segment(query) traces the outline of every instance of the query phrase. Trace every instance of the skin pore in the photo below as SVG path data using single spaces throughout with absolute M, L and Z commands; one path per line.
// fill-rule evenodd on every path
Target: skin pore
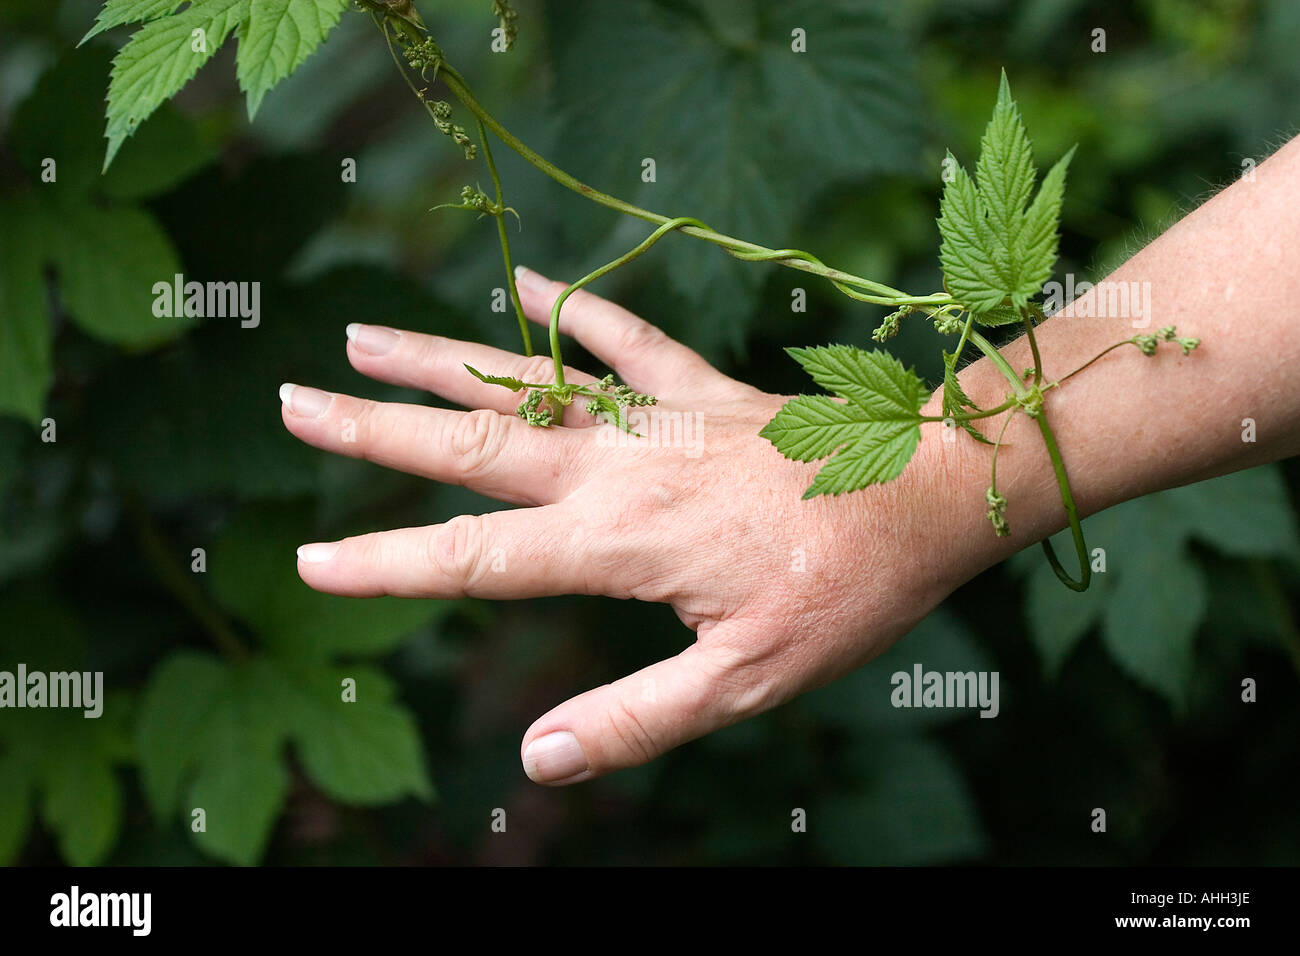
M 513 414 L 520 397 L 472 378 L 463 366 L 540 382 L 552 372 L 549 356 L 524 357 L 477 344 L 369 325 L 348 326 L 348 358 L 358 371 L 378 380 L 426 390 L 473 412 L 375 402 L 290 384 L 281 388 L 285 427 L 310 445 L 472 489 L 522 508 L 454 519 L 438 526 L 380 532 L 301 547 L 297 570 L 311 588 L 340 595 L 508 599 L 576 592 L 669 603 L 697 638 L 678 655 L 562 703 L 531 726 L 520 748 L 524 769 L 538 783 L 567 784 L 646 762 L 665 751 L 835 679 L 884 651 L 965 580 L 1066 525 L 1051 466 L 1034 423 L 1021 414 L 1010 422 L 998 461 L 998 487 L 1008 500 L 1009 537 L 996 538 L 983 513 L 991 450 L 962 434 L 945 443 L 938 424 L 925 425 L 918 453 L 899 479 L 851 494 L 800 500 L 819 465 L 787 461 L 758 432 L 787 399 L 727 378 L 692 351 L 620 307 L 583 291 L 568 298 L 560 327 L 633 388 L 659 396 L 658 412 L 707 410 L 698 450 L 598 440 L 600 430 L 579 404 L 567 408 L 562 428 L 533 428 Z M 1300 339 L 1289 333 L 1300 294 L 1300 140 L 1293 140 L 1255 170 L 1254 180 L 1234 183 L 1129 260 L 1108 281 L 1150 284 L 1149 327 L 1134 329 L 1132 316 L 1097 317 L 1086 296 L 1038 328 L 1048 383 L 1073 370 L 1116 341 L 1169 324 L 1204 343 L 1190 358 L 1167 346 L 1151 358 L 1125 346 L 1046 394 L 1045 404 L 1084 516 L 1140 495 L 1292 455 L 1300 451 L 1300 396 L 1287 372 L 1300 360 Z M 1006 382 L 985 358 L 961 371 L 962 388 L 983 408 L 997 406 L 1006 395 Z M 564 285 L 523 270 L 518 287 L 527 317 L 543 326 Z M 1015 369 L 1032 364 L 1023 339 L 1001 350 Z M 590 383 L 596 376 L 566 367 L 565 380 Z M 1256 422 L 1256 442 L 1241 438 L 1246 418 Z M 937 392 L 922 414 L 940 415 Z M 797 552 L 807 571 L 790 571 Z

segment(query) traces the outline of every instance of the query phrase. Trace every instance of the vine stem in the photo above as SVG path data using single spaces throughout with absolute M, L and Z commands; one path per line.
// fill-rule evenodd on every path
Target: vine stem
M 1036 419 L 1053 465 L 1060 495 L 1065 508 L 1080 568 L 1080 577 L 1077 581 L 1069 576 L 1057 558 L 1049 538 L 1044 538 L 1041 544 L 1048 561 L 1059 580 L 1072 590 L 1079 592 L 1087 591 L 1091 578 L 1091 570 L 1086 543 L 1065 466 L 1053 432 L 1041 408 Z
M 494 217 L 497 223 L 499 241 L 502 252 L 510 295 L 516 312 L 526 356 L 533 356 L 533 352 L 530 329 L 517 288 L 505 218 L 505 205 L 502 186 L 491 151 L 487 135 L 481 120 L 477 124 L 485 161 L 494 185 L 498 211 Z
M 1090 585 L 1091 571 L 1086 544 L 1065 465 L 1044 409 L 1040 408 L 1035 416 L 1052 464 L 1062 502 L 1065 508 L 1080 568 L 1080 578 L 1076 581 L 1063 569 L 1048 538 L 1042 541 L 1042 547 L 1055 574 L 1068 587 L 1081 593 Z M 981 333 L 971 330 L 970 339 L 1002 373 L 1015 390 L 1016 396 L 1022 400 L 1031 394 L 1019 376 L 997 349 Z
M 1087 368 L 1111 352 L 1124 346 L 1132 344 L 1136 346 L 1136 341 L 1135 336 L 1116 343 L 1106 348 L 1087 362 L 1057 380 L 1058 385 Z
M 591 282 L 626 264 L 644 253 L 667 234 L 690 225 L 707 227 L 697 219 L 689 217 L 679 217 L 664 222 L 644 240 L 631 250 L 582 277 L 567 287 L 557 298 L 552 307 L 550 317 L 550 342 L 557 385 L 563 387 L 565 382 L 559 338 L 559 319 L 561 308 L 569 296 Z
M 452 94 L 504 143 L 530 164 L 561 185 L 607 208 L 660 226 L 671 221 L 669 217 L 656 213 L 597 190 L 556 166 L 519 140 L 482 106 L 472 94 L 462 76 L 453 67 L 443 64 L 438 74 Z M 776 250 L 721 233 L 701 224 L 680 228 L 683 233 L 723 247 L 729 251 L 749 254 L 854 287 L 869 290 L 872 294 L 861 299 L 878 305 L 939 304 L 954 301 L 946 292 L 925 296 L 913 296 L 884 284 L 829 267 L 814 259 L 796 258 L 780 254 L 795 250 Z
M 460 103 L 474 114 L 479 122 L 528 163 L 561 185 L 607 208 L 661 226 L 670 221 L 669 217 L 648 210 L 595 189 L 550 162 L 513 135 L 474 97 L 462 75 L 445 62 L 439 65 L 437 74 Z M 783 254 L 794 250 L 776 250 L 720 233 L 702 224 L 681 227 L 684 233 L 720 246 L 731 252 L 750 255 L 760 259 L 771 259 L 792 268 L 820 276 L 845 285 L 868 290 L 873 295 L 853 297 L 879 305 L 940 304 L 954 301 L 946 292 L 917 297 L 877 282 L 829 267 L 814 258 L 788 256 Z M 377 0 L 360 0 L 363 6 L 380 15 L 414 43 L 425 41 L 426 33 L 407 20 L 398 16 Z M 404 68 L 398 61 L 399 69 L 410 84 Z

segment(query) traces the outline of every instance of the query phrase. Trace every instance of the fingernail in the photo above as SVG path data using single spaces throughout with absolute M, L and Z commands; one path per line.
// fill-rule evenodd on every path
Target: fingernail
M 302 546 L 297 549 L 297 555 L 300 560 L 306 563 L 323 563 L 334 557 L 340 546 L 340 542 L 315 543 Z
M 523 765 L 528 778 L 537 783 L 550 783 L 562 781 L 588 771 L 587 759 L 575 735 L 570 732 L 552 732 L 530 743 L 523 753 Z
M 317 418 L 324 414 L 332 401 L 332 395 L 317 389 L 286 383 L 280 386 L 279 395 L 282 402 L 296 415 L 308 418 Z
M 518 264 L 515 268 L 516 285 L 530 292 L 544 292 L 549 282 L 538 273 Z
M 363 325 L 358 323 L 351 323 L 346 328 L 347 337 L 358 349 L 372 356 L 381 356 L 388 353 L 395 347 L 401 336 L 399 331 L 384 327 Z

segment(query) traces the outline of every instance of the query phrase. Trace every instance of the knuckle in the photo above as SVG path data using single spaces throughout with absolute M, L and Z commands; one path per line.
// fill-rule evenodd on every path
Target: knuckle
M 427 539 L 428 563 L 438 574 L 456 584 L 460 590 L 468 592 L 479 577 L 484 550 L 484 537 L 481 518 L 462 514 L 433 529 Z
M 626 356 L 640 357 L 652 351 L 663 344 L 667 338 L 666 334 L 656 326 L 641 319 L 634 319 L 624 326 L 618 337 L 618 351 Z
M 518 376 L 526 381 L 539 382 L 546 380 L 551 376 L 553 369 L 553 361 L 548 355 L 537 355 L 520 360 Z
M 618 699 L 606 713 L 604 720 L 610 738 L 617 739 L 627 753 L 639 764 L 649 762 L 659 755 L 660 749 L 634 709 L 624 699 Z
M 479 409 L 464 413 L 453 425 L 449 437 L 450 452 L 454 459 L 456 472 L 462 479 L 473 480 L 484 475 L 498 455 L 505 431 L 502 417 L 493 410 Z

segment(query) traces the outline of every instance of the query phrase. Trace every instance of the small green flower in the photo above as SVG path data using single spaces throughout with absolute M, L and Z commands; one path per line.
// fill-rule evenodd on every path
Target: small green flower
M 990 506 L 986 516 L 992 523 L 996 536 L 1004 537 L 1009 535 L 1009 526 L 1005 517 L 1007 502 L 1005 497 L 998 493 L 994 487 L 990 487 L 986 492 L 986 500 Z

